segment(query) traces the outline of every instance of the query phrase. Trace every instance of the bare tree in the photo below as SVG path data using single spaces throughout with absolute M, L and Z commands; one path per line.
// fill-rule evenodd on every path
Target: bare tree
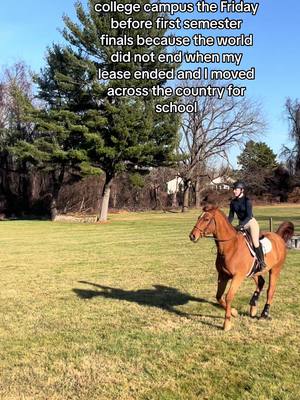
M 15 211 L 15 209 L 28 209 L 32 196 L 33 191 L 31 185 L 34 181 L 35 175 L 30 176 L 30 167 L 26 161 L 16 159 L 11 149 L 18 141 L 23 140 L 30 141 L 34 132 L 32 123 L 26 118 L 27 114 L 27 108 L 34 103 L 34 99 L 32 78 L 32 74 L 28 66 L 20 61 L 11 66 L 4 69 L 0 77 L 0 179 L 0 194 L 8 205 L 8 209 Z
M 32 73 L 27 65 L 24 62 L 20 61 L 9 67 L 5 68 L 0 79 L 0 130 L 6 129 L 6 133 L 13 130 L 22 131 L 24 135 L 32 132 L 32 124 L 25 119 L 25 108 L 28 103 L 32 104 L 34 101 L 32 78 Z
M 184 183 L 184 197 L 183 212 L 188 208 L 189 190 L 192 184 L 196 181 L 198 196 L 201 191 L 200 186 L 203 179 L 209 177 L 209 164 L 216 165 L 217 160 L 224 160 L 229 167 L 228 152 L 234 146 L 241 145 L 249 139 L 254 137 L 264 129 L 264 125 L 259 106 L 245 98 L 238 98 L 226 96 L 221 99 L 214 97 L 208 97 L 192 96 L 184 99 L 186 103 L 192 103 L 196 101 L 199 109 L 195 112 L 184 115 L 181 132 L 182 136 L 178 151 L 181 157 L 179 170 Z M 192 86 L 204 86 L 204 82 L 198 82 Z
M 283 146 L 283 150 L 281 154 L 285 159 L 289 170 L 291 174 L 300 177 L 300 103 L 298 99 L 293 101 L 289 98 L 288 98 L 285 105 L 285 109 L 289 123 L 290 129 L 290 137 L 294 143 L 294 147 L 290 148 L 286 146 Z

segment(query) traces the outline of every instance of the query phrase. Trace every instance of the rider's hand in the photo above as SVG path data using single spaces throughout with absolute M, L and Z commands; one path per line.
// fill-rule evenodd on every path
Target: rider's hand
M 244 228 L 245 230 L 244 225 L 240 224 L 236 226 L 236 230 L 244 230 Z

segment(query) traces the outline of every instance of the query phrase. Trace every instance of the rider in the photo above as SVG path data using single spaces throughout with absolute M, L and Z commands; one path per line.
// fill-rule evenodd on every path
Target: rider
M 230 210 L 228 218 L 229 222 L 231 223 L 234 217 L 234 212 L 238 216 L 239 222 L 238 229 L 244 228 L 250 231 L 254 246 L 254 248 L 259 264 L 261 271 L 265 269 L 266 265 L 264 259 L 264 255 L 261 244 L 259 240 L 259 226 L 257 220 L 253 217 L 252 210 L 252 206 L 251 202 L 249 198 L 245 196 L 244 192 L 245 188 L 245 184 L 240 181 L 236 181 L 233 186 L 234 197 L 231 201 L 230 206 Z

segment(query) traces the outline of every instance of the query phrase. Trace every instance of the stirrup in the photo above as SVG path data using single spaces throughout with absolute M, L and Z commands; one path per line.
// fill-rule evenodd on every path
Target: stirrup
M 259 262 L 259 272 L 265 271 L 267 267 L 266 263 L 264 261 L 260 260 L 258 260 Z

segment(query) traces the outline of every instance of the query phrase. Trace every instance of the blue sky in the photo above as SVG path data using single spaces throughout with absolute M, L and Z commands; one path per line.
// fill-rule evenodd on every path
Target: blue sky
M 284 2 L 277 0 L 261 0 L 257 17 L 238 15 L 244 22 L 242 32 L 255 34 L 255 47 L 240 49 L 245 53 L 241 68 L 252 66 L 256 67 L 256 81 L 247 83 L 247 94 L 260 102 L 269 128 L 260 139 L 268 144 L 277 154 L 282 144 L 288 144 L 288 124 L 284 116 L 284 104 L 287 97 L 300 98 L 300 41 L 299 26 L 300 4 L 299 0 L 291 0 Z M 65 13 L 74 18 L 74 0 L 53 0 L 49 1 L 31 0 L 23 0 L 16 2 L 12 1 L 1 4 L 0 25 L 0 66 L 7 66 L 21 59 L 25 61 L 33 70 L 38 71 L 44 64 L 44 57 L 47 46 L 54 42 L 61 42 L 62 39 L 58 29 L 63 27 L 62 16 Z M 208 35 L 207 31 L 202 34 Z M 231 18 L 237 16 L 232 14 Z

